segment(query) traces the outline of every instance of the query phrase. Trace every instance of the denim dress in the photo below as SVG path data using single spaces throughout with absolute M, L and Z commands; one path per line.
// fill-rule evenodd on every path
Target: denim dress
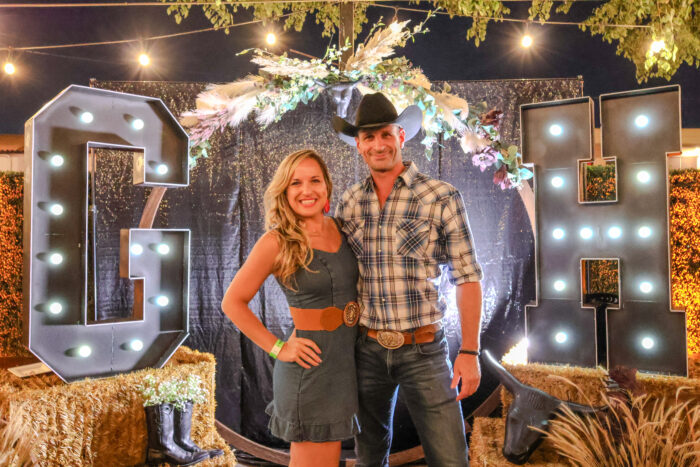
M 270 415 L 269 428 L 273 435 L 289 442 L 311 441 L 316 442 L 337 441 L 351 438 L 360 431 L 357 418 L 358 402 L 354 349 L 357 333 L 357 326 L 351 327 L 342 324 L 334 331 L 307 331 L 297 330 L 297 336 L 313 340 L 321 350 L 321 363 L 306 370 L 295 362 L 275 361 L 273 375 L 273 399 L 265 411 Z M 342 242 L 338 252 L 327 252 L 314 249 L 313 258 L 308 267 L 313 273 L 301 268 L 295 274 L 295 292 L 281 285 L 290 306 L 302 309 L 320 309 L 333 306 L 342 310 L 348 302 L 356 300 L 356 286 L 358 278 L 358 269 L 355 256 L 342 234 Z

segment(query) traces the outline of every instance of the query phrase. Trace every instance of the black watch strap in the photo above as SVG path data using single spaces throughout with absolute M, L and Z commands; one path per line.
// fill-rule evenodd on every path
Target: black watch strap
M 480 350 L 470 350 L 460 349 L 459 352 L 459 354 L 465 354 L 477 356 L 480 356 Z

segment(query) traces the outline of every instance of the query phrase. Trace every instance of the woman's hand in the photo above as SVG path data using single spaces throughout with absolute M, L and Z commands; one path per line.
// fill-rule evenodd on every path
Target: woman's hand
M 315 342 L 309 339 L 296 337 L 296 328 L 290 337 L 285 343 L 276 359 L 287 362 L 295 362 L 304 368 L 308 369 L 312 366 L 318 366 L 322 360 L 318 355 L 322 352 Z

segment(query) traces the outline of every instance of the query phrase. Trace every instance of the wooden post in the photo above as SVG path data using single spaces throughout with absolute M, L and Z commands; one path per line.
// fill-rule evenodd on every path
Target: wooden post
M 340 4 L 339 36 L 339 47 L 343 47 L 347 42 L 350 46 L 341 56 L 340 65 L 340 69 L 343 69 L 348 58 L 353 54 L 354 48 L 354 3 L 351 1 L 347 1 Z

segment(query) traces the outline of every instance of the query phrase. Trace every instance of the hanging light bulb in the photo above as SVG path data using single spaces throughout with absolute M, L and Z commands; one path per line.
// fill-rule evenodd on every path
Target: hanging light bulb
M 651 45 L 650 47 L 650 51 L 653 55 L 654 54 L 658 53 L 665 48 L 665 41 L 663 40 L 654 40 Z
M 269 45 L 274 45 L 276 42 L 276 35 L 273 33 L 271 32 L 266 35 L 266 43 Z
M 146 66 L 150 65 L 151 61 L 149 56 L 145 53 L 141 53 L 138 57 L 138 61 L 141 66 Z
M 533 39 L 532 38 L 529 34 L 525 34 L 522 38 L 520 43 L 523 48 L 527 48 L 531 47 L 533 43 Z
M 5 63 L 3 69 L 6 74 L 11 75 L 15 73 L 16 72 L 16 68 L 13 63 L 12 63 L 8 61 L 8 62 Z

